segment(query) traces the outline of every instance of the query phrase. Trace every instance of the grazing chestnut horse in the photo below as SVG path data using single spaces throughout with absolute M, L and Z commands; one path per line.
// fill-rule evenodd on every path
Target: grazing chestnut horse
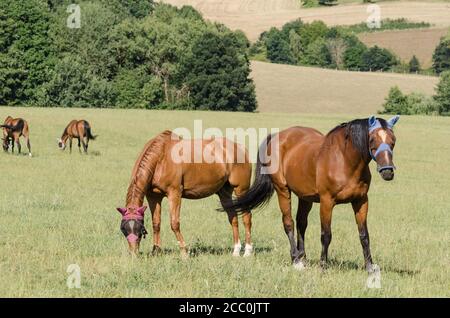
M 89 140 L 95 140 L 97 137 L 92 135 L 91 128 L 90 124 L 85 120 L 72 120 L 65 129 L 60 139 L 57 139 L 58 143 L 58 146 L 61 150 L 65 150 L 68 139 L 69 141 L 70 154 L 72 151 L 72 139 L 78 139 L 78 146 L 81 154 L 81 143 L 83 146 L 84 152 L 87 153 L 89 142 Z
M 18 152 L 20 155 L 21 151 L 21 146 L 19 138 L 23 136 L 26 142 L 29 153 L 29 156 L 31 156 L 31 147 L 29 137 L 29 127 L 27 121 L 21 118 L 14 119 L 9 115 L 5 120 L 3 125 L 0 125 L 0 128 L 3 128 L 3 148 L 5 152 L 8 152 L 10 144 L 12 149 L 12 154 L 14 151 L 14 144 L 17 144 Z
M 372 260 L 369 245 L 369 235 L 366 222 L 368 210 L 368 194 L 371 178 L 369 164 L 372 159 L 377 163 L 377 170 L 383 179 L 388 181 L 394 179 L 393 151 L 395 144 L 395 137 L 392 129 L 400 116 L 396 116 L 388 121 L 373 116 L 368 119 L 359 119 L 344 123 L 334 128 L 325 136 L 315 129 L 302 127 L 293 127 L 280 132 L 278 136 L 278 154 L 271 154 L 271 158 L 277 158 L 278 167 L 273 174 L 261 174 L 261 157 L 262 147 L 272 142 L 274 135 L 268 137 L 261 147 L 256 169 L 256 177 L 254 183 L 246 194 L 222 205 L 228 210 L 245 211 L 267 204 L 275 190 L 277 194 L 284 228 L 289 240 L 291 258 L 295 269 L 304 269 L 306 257 L 304 246 L 305 233 L 307 226 L 307 219 L 313 203 L 320 203 L 321 239 L 322 246 L 321 265 L 325 266 L 327 262 L 329 245 L 331 241 L 331 224 L 333 207 L 338 204 L 351 203 L 353 208 L 362 246 L 366 269 L 372 273 Z M 296 194 L 299 200 L 296 218 L 297 224 L 297 242 L 295 242 L 294 223 L 291 213 L 291 192 Z
M 247 151 L 235 143 L 223 138 L 196 140 L 183 140 L 171 131 L 164 131 L 148 142 L 136 162 L 133 171 L 126 198 L 126 207 L 116 209 L 122 214 L 121 230 L 127 239 L 130 252 L 134 254 L 138 253 L 140 240 L 147 233 L 144 226 L 144 212 L 147 207 L 142 205 L 145 196 L 149 204 L 152 216 L 153 232 L 153 255 L 161 251 L 160 229 L 161 215 L 161 203 L 164 197 L 168 197 L 170 213 L 170 223 L 180 247 L 182 256 L 187 256 L 187 249 L 180 228 L 180 211 L 182 198 L 193 199 L 202 199 L 217 193 L 221 202 L 231 200 L 233 191 L 238 197 L 246 192 L 250 185 L 251 180 L 251 164 L 249 163 Z M 233 230 L 234 245 L 233 256 L 239 256 L 241 249 L 239 237 L 237 214 L 228 210 L 228 218 Z M 243 221 L 245 228 L 245 250 L 244 257 L 252 254 L 251 235 L 251 215 L 249 211 L 243 211 Z M 203 160 L 205 153 L 208 153 L 219 160 Z

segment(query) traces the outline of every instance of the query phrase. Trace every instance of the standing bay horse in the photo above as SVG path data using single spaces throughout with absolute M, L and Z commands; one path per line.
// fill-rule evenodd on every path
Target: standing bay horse
M 18 152 L 20 155 L 21 151 L 20 137 L 23 136 L 26 142 L 30 158 L 31 156 L 31 147 L 29 137 L 29 127 L 27 121 L 21 118 L 14 119 L 9 115 L 5 120 L 3 125 L 0 125 L 0 128 L 3 128 L 3 148 L 6 153 L 11 145 L 12 153 L 14 153 L 14 144 L 17 144 Z
M 87 153 L 88 150 L 89 140 L 95 140 L 97 137 L 92 135 L 91 128 L 90 124 L 85 120 L 72 120 L 64 130 L 62 135 L 60 139 L 57 139 L 58 143 L 58 147 L 62 150 L 65 150 L 68 140 L 69 142 L 70 154 L 72 151 L 72 139 L 78 139 L 78 147 L 81 154 L 81 145 L 83 145 L 84 152 Z
M 125 207 L 116 209 L 122 214 L 121 230 L 127 239 L 130 252 L 135 255 L 138 251 L 141 238 L 147 233 L 144 226 L 144 213 L 147 207 L 142 205 L 145 196 L 149 204 L 152 216 L 153 232 L 153 255 L 161 251 L 160 229 L 161 215 L 161 203 L 164 197 L 168 197 L 170 213 L 170 223 L 180 247 L 182 256 L 187 256 L 187 249 L 180 228 L 180 211 L 182 198 L 193 199 L 202 199 L 217 193 L 221 202 L 231 200 L 233 191 L 238 197 L 244 194 L 250 186 L 251 178 L 251 164 L 249 163 L 247 151 L 235 143 L 223 138 L 196 140 L 184 140 L 170 131 L 164 131 L 147 143 L 137 160 L 133 169 L 131 180 L 128 188 Z M 232 211 L 227 211 L 229 221 L 232 226 L 234 243 L 233 256 L 239 256 L 241 249 L 238 227 L 238 215 Z M 245 228 L 245 249 L 244 256 L 252 255 L 251 234 L 251 212 L 243 211 L 243 221 Z M 205 160 L 205 154 L 210 154 L 215 160 Z M 195 159 L 200 156 L 200 160 Z
M 315 129 L 302 127 L 293 127 L 280 132 L 275 140 L 279 141 L 277 154 L 270 153 L 272 158 L 277 158 L 278 168 L 274 173 L 264 174 L 260 172 L 263 166 L 265 153 L 262 153 L 263 146 L 269 145 L 274 139 L 274 135 L 269 136 L 259 150 L 255 181 L 246 194 L 223 204 L 225 208 L 236 212 L 250 210 L 268 203 L 274 191 L 276 191 L 285 231 L 289 239 L 291 259 L 296 270 L 304 268 L 306 257 L 304 246 L 305 233 L 307 226 L 307 219 L 313 203 L 320 203 L 321 239 L 322 246 L 321 265 L 325 267 L 328 257 L 328 248 L 332 237 L 331 230 L 332 210 L 336 204 L 351 203 L 353 208 L 362 246 L 366 269 L 369 273 L 373 271 L 367 224 L 368 202 L 368 194 L 371 178 L 369 164 L 372 159 L 377 163 L 377 170 L 385 181 L 391 181 L 394 177 L 393 151 L 396 139 L 392 129 L 400 116 L 396 116 L 387 121 L 373 116 L 368 119 L 359 119 L 344 123 L 334 128 L 325 136 Z M 294 223 L 291 212 L 291 192 L 296 194 L 299 200 L 296 218 L 297 242 L 295 242 Z

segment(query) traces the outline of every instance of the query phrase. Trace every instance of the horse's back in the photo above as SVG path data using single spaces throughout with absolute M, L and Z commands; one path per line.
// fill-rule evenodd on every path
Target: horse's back
M 286 186 L 300 197 L 317 197 L 316 180 L 316 162 L 318 153 L 325 137 L 322 133 L 315 129 L 307 127 L 292 127 L 279 132 L 279 143 L 280 169 L 272 178 L 274 181 L 285 187 Z
M 183 190 L 183 197 L 191 199 L 199 199 L 207 197 L 220 191 L 228 181 L 232 186 L 237 186 L 244 183 L 244 187 L 248 187 L 250 183 L 251 171 L 251 166 L 246 149 L 240 145 L 224 138 L 200 139 L 196 140 L 192 139 L 185 140 L 176 138 L 172 138 L 167 143 L 164 151 L 164 155 L 156 170 L 154 183 L 163 188 L 176 186 L 179 182 Z

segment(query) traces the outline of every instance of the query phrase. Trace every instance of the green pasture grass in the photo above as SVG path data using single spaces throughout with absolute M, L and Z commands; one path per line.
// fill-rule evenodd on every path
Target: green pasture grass
M 0 153 L 0 297 L 344 297 L 421 297 L 450 296 L 449 250 L 450 172 L 450 118 L 434 117 L 402 117 L 396 127 L 397 145 L 395 151 L 396 176 L 394 182 L 384 182 L 375 172 L 370 192 L 369 227 L 373 260 L 381 267 L 381 289 L 366 288 L 367 275 L 363 268 L 363 257 L 352 209 L 348 204 L 337 207 L 333 215 L 333 240 L 330 247 L 331 265 L 325 272 L 320 269 L 320 227 L 317 204 L 311 212 L 306 237 L 306 249 L 310 264 L 306 270 L 298 273 L 290 264 L 288 241 L 283 230 L 280 214 L 275 196 L 266 209 L 253 214 L 253 239 L 255 254 L 249 258 L 235 258 L 231 256 L 232 236 L 226 215 L 215 211 L 219 205 L 217 197 L 194 201 L 182 200 L 181 229 L 191 250 L 191 257 L 185 261 L 180 258 L 177 243 L 168 223 L 167 201 L 163 206 L 161 234 L 164 254 L 157 257 L 149 255 L 152 244 L 151 234 L 141 244 L 142 255 L 136 259 L 129 258 L 126 241 L 119 230 L 120 217 L 115 208 L 123 205 L 132 167 L 145 142 L 163 130 L 179 127 L 192 128 L 194 119 L 203 119 L 203 127 L 275 127 L 284 128 L 295 125 L 312 126 L 325 133 L 341 122 L 355 119 L 353 115 L 336 115 L 281 113 L 247 114 L 243 113 L 124 110 L 17 108 L 0 107 L 0 117 L 21 116 L 29 120 L 33 157 Z M 76 143 L 72 154 L 57 149 L 56 141 L 69 121 L 76 118 L 88 119 L 98 139 L 90 143 L 90 155 L 79 154 Z M 69 275 L 66 271 L 70 264 L 78 264 L 81 270 L 81 288 L 68 288 L 66 282 Z M 147 229 L 151 232 L 151 221 L 146 216 Z

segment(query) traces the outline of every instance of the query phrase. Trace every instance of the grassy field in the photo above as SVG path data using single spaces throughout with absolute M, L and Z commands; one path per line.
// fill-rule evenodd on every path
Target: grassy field
M 369 113 L 375 113 L 382 108 L 382 104 L 391 87 L 397 85 L 405 92 L 417 91 L 429 95 L 433 95 L 435 86 L 439 81 L 438 77 L 404 74 L 388 73 L 348 72 L 309 67 L 303 67 L 268 63 L 253 61 L 251 66 L 252 70 L 251 75 L 255 82 L 258 102 L 258 110 L 262 112 L 338 113 L 347 114 L 359 114 L 365 116 Z M 276 80 L 273 79 L 276 73 Z
M 288 127 L 294 125 L 314 126 L 325 133 L 340 122 L 353 119 L 354 115 L 275 113 L 246 114 L 242 113 L 182 112 L 130 110 L 43 109 L 0 107 L 0 119 L 9 115 L 22 116 L 29 120 L 33 153 L 33 158 L 0 153 L 2 188 L 0 199 L 0 259 L 0 297 L 48 296 L 101 297 L 211 297 L 215 296 L 234 297 L 333 297 L 340 296 L 363 297 L 450 296 L 449 250 L 450 232 L 448 189 L 450 185 L 450 118 L 426 117 L 403 117 L 396 128 L 397 141 L 395 161 L 398 168 L 395 180 L 388 184 L 375 174 L 370 194 L 369 227 L 374 261 L 381 266 L 381 289 L 368 289 L 358 235 L 350 206 L 341 206 L 335 209 L 333 224 L 333 241 L 330 247 L 331 267 L 323 273 L 318 265 L 320 250 L 320 228 L 317 206 L 311 212 L 306 244 L 311 266 L 303 272 L 295 271 L 290 264 L 288 247 L 275 197 L 267 208 L 254 214 L 253 240 L 256 251 L 254 257 L 236 259 L 231 256 L 231 229 L 224 215 L 215 211 L 219 200 L 213 197 L 198 201 L 183 201 L 181 227 L 192 252 L 191 258 L 184 261 L 179 257 L 177 243 L 168 223 L 167 204 L 163 206 L 162 243 L 166 253 L 158 258 L 147 255 L 153 242 L 147 237 L 142 246 L 144 253 L 140 258 L 132 260 L 127 254 L 126 242 L 119 230 L 120 217 L 114 207 L 123 205 L 133 163 L 146 141 L 163 129 L 181 127 L 192 128 L 194 119 L 203 119 L 203 127 Z M 91 122 L 94 134 L 99 134 L 98 140 L 91 142 L 91 154 L 87 156 L 58 151 L 55 138 L 59 137 L 66 124 L 73 118 L 85 118 Z M 68 264 L 78 264 L 81 269 L 81 289 L 69 289 L 66 285 Z
M 233 29 L 241 29 L 251 41 L 256 41 L 261 33 L 268 30 L 272 27 L 279 27 L 292 20 L 299 18 L 306 22 L 311 22 L 315 20 L 321 20 L 330 25 L 350 25 L 365 22 L 369 15 L 366 11 L 367 4 L 360 3 L 349 3 L 331 7 L 301 8 L 299 1 L 294 0 L 170 0 L 160 0 L 164 2 L 179 6 L 186 5 L 191 5 L 198 9 L 208 19 L 221 22 Z M 437 27 L 450 27 L 450 6 L 448 1 L 387 1 L 378 3 L 381 9 L 381 19 L 390 19 L 404 18 L 416 22 L 428 22 Z

